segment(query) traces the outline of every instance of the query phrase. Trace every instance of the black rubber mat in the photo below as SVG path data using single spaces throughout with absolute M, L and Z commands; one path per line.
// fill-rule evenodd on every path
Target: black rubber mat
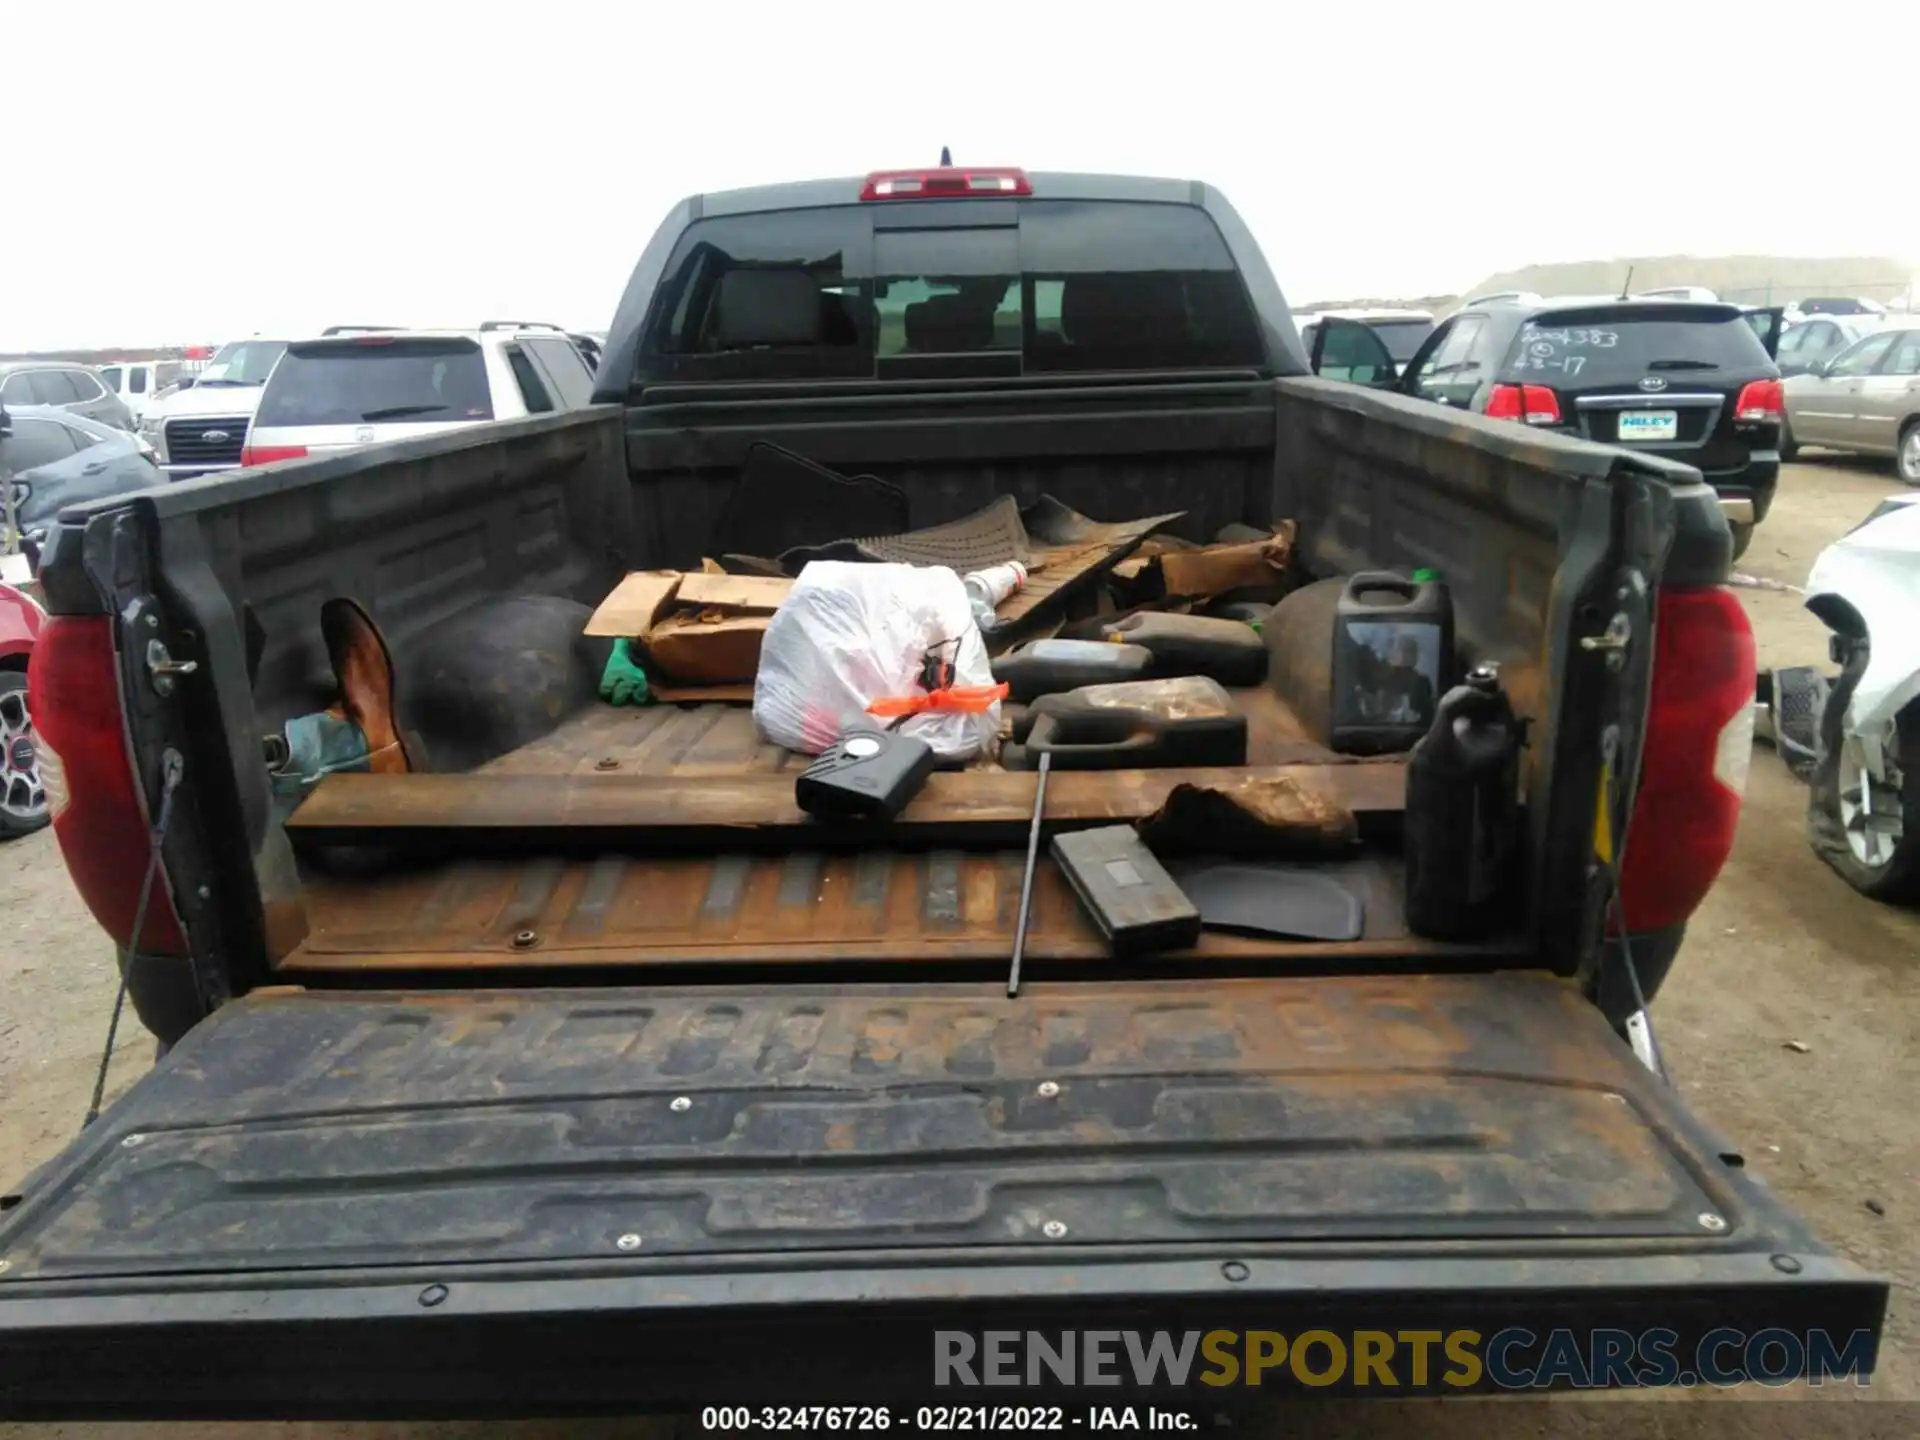
M 1168 865 L 1169 872 L 1201 914 L 1205 928 L 1313 940 L 1350 941 L 1362 938 L 1365 910 L 1358 896 L 1340 881 L 1314 871 L 1281 864 L 1197 862 Z
M 769 442 L 752 444 L 710 544 L 709 553 L 770 557 L 795 544 L 819 546 L 850 534 L 895 534 L 907 529 L 911 520 L 907 497 L 899 487 L 872 476 L 847 476 Z
M 1018 504 L 1012 496 L 1001 496 L 984 508 L 960 519 L 906 533 L 877 531 L 859 532 L 841 531 L 842 538 L 830 543 L 793 546 L 780 554 L 781 564 L 791 575 L 813 560 L 830 560 L 948 566 L 961 574 L 1014 560 L 1030 565 L 1037 548 L 1024 524 Z
M 1050 558 L 1049 552 L 1068 547 L 1105 544 L 1130 550 L 1146 535 L 1180 517 L 1182 511 L 1125 522 L 1098 522 L 1046 494 L 1023 510 L 1011 496 L 1001 496 L 982 509 L 953 521 L 901 534 L 877 534 L 788 549 L 779 556 L 783 568 L 792 575 L 812 560 L 830 560 L 942 565 L 963 573 L 1016 560 L 1031 567 Z

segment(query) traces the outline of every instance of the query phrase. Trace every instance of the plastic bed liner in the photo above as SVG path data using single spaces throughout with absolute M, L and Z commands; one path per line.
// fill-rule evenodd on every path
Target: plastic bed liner
M 263 993 L 218 1011 L 38 1178 L 0 1227 L 0 1413 L 327 1413 L 385 1407 L 468 1410 L 536 1393 L 586 1407 L 733 1395 L 697 1381 L 741 1372 L 686 1347 L 761 1330 L 768 1376 L 825 1341 L 858 1349 L 874 1387 L 896 1362 L 923 1383 L 927 1337 L 899 1316 L 1073 1301 L 1071 1324 L 1164 1306 L 1262 1304 L 1262 1325 L 1306 1303 L 1317 1316 L 1421 1299 L 1422 1313 L 1480 1304 L 1480 1324 L 1547 1308 L 1678 1324 L 1713 1314 L 1877 1328 L 1886 1286 L 1827 1255 L 1629 1053 L 1567 984 L 1533 973 L 1037 985 L 1010 1002 L 991 985 L 430 994 Z M 303 1341 L 294 1366 L 273 1336 Z M 614 1336 L 640 1348 L 609 1364 Z

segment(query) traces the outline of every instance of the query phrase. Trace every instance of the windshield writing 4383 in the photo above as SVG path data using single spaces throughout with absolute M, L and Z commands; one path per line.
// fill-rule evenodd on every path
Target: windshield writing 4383
M 1530 349 L 1538 345 L 1546 345 L 1554 347 L 1592 348 L 1607 349 L 1617 345 L 1619 338 L 1618 331 L 1603 329 L 1561 329 L 1553 330 L 1528 328 L 1522 334 Z

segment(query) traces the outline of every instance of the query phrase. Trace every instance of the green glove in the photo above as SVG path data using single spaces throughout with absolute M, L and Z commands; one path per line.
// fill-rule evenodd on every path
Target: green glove
M 644 671 L 633 657 L 631 640 L 619 639 L 615 644 L 600 681 L 599 694 L 602 699 L 614 705 L 638 705 L 647 703 L 649 696 L 648 680 Z

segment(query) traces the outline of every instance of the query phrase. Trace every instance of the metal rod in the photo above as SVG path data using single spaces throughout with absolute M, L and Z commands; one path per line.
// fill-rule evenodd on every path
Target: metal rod
M 1020 902 L 1012 952 L 1012 960 L 1007 987 L 1007 995 L 1012 998 L 1017 996 L 1020 982 L 1022 961 L 1029 918 L 1050 761 L 1050 751 L 1041 750 L 1039 760 L 1035 800 L 1030 829 Z

